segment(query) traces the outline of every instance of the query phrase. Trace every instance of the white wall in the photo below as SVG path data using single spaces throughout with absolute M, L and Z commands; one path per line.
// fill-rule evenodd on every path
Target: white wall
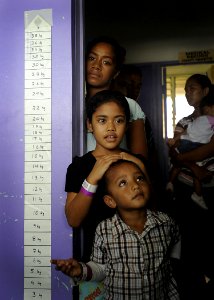
M 125 41 L 119 40 L 125 46 L 127 50 L 126 63 L 142 63 L 166 61 L 178 61 L 178 52 L 192 51 L 196 51 L 214 49 L 214 41 L 213 37 L 197 37 L 193 38 L 189 37 L 179 38 L 176 37 L 168 39 L 167 38 L 161 39 L 157 39 L 152 41 L 148 41 L 140 40 L 135 44 L 131 41 Z

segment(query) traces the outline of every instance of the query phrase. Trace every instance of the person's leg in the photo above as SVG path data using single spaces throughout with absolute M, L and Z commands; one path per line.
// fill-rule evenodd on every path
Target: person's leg
M 208 209 L 208 208 L 204 200 L 202 193 L 202 188 L 200 180 L 198 178 L 194 177 L 193 182 L 195 191 L 192 193 L 191 198 L 194 202 L 202 208 L 204 209 Z
M 212 178 L 212 172 L 211 172 L 205 168 L 201 166 L 198 166 L 196 163 L 192 162 L 184 162 L 183 165 L 191 170 L 196 178 L 202 182 L 202 181 L 205 182 L 210 181 Z
M 168 182 L 166 186 L 166 190 L 172 192 L 173 192 L 174 188 L 173 189 L 173 184 L 178 175 L 180 171 L 180 168 L 178 168 L 174 166 L 173 165 L 170 171 Z
M 195 191 L 197 194 L 197 195 L 202 196 L 202 188 L 201 183 L 199 179 L 195 177 L 193 182 Z

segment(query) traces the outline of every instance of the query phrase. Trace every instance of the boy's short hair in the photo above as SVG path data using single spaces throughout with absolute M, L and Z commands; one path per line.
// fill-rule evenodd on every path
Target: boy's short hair
M 122 165 L 124 163 L 128 163 L 133 165 L 137 168 L 138 168 L 140 172 L 144 175 L 147 182 L 149 186 L 150 194 L 149 200 L 147 204 L 147 208 L 152 209 L 150 210 L 156 211 L 156 203 L 157 199 L 156 198 L 156 194 L 153 188 L 149 178 L 148 178 L 140 167 L 134 162 L 129 160 L 119 159 L 111 164 L 104 174 L 101 180 L 104 193 L 104 195 L 111 195 L 111 194 L 108 188 L 108 183 L 109 183 L 111 179 L 108 176 L 113 167 Z M 147 169 L 148 165 L 146 159 L 144 164 L 147 171 Z M 142 160 L 143 161 L 144 161 L 143 157 Z
M 122 108 L 125 114 L 126 118 L 126 122 L 128 123 L 130 119 L 130 110 L 128 102 L 123 94 L 117 91 L 108 90 L 104 90 L 97 93 L 86 101 L 86 116 L 89 120 L 90 122 L 92 119 L 92 117 L 95 112 L 97 108 L 103 104 L 107 103 L 112 102 L 116 103 L 118 106 Z
M 120 159 L 112 163 L 106 171 L 103 176 L 104 187 L 105 189 L 105 193 L 108 193 L 108 184 L 109 180 L 108 176 L 110 171 L 116 166 L 119 166 L 123 164 L 124 163 L 129 163 L 133 165 L 137 168 L 138 168 L 141 173 L 144 174 L 140 167 L 135 163 L 131 161 L 122 159 Z

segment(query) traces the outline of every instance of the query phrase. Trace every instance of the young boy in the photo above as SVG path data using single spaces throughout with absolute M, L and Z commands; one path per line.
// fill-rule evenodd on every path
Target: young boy
M 121 160 L 112 163 L 105 173 L 103 178 L 105 182 L 106 192 L 104 198 L 106 205 L 112 209 L 116 209 L 114 216 L 103 221 L 97 226 L 91 259 L 88 263 L 79 262 L 73 259 L 63 260 L 58 260 L 54 259 L 50 262 L 57 265 L 57 269 L 79 281 L 100 281 L 104 280 L 105 294 L 104 299 L 145 299 L 154 300 L 179 299 L 177 285 L 172 273 L 170 258 L 179 258 L 180 254 L 180 236 L 178 227 L 170 217 L 164 213 L 151 211 L 148 207 L 152 194 L 150 183 L 147 177 L 139 166 L 131 161 Z

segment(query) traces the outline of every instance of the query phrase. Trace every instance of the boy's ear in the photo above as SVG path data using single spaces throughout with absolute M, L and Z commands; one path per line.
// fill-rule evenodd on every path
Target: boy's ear
M 93 132 L 92 124 L 91 123 L 87 117 L 86 123 L 87 127 L 87 129 L 89 132 Z
M 112 197 L 109 195 L 105 195 L 103 198 L 104 201 L 106 205 L 110 207 L 111 208 L 116 208 L 116 204 Z

